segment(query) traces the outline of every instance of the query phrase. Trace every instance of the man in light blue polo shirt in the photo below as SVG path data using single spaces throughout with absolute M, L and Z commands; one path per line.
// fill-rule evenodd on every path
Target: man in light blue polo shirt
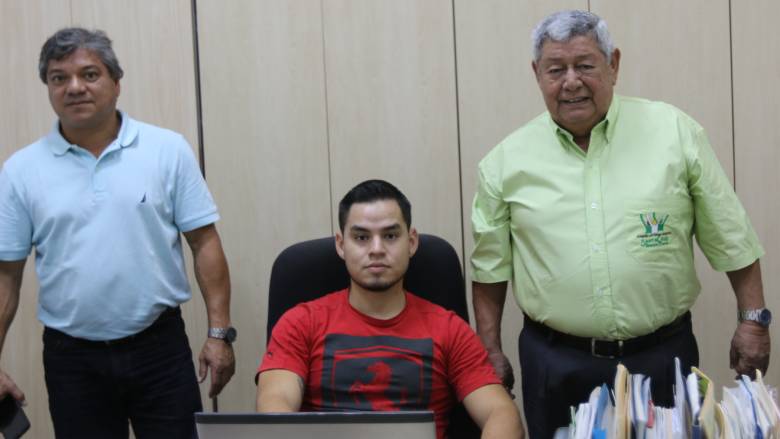
M 38 317 L 44 325 L 44 364 L 50 409 L 57 437 L 128 437 L 128 419 L 137 437 L 195 437 L 193 412 L 201 410 L 199 388 L 179 306 L 191 296 L 184 266 L 180 234 L 184 233 L 194 255 L 196 276 L 208 309 L 209 335 L 200 355 L 200 381 L 211 371 L 210 397 L 219 393 L 235 371 L 231 343 L 235 337 L 229 314 L 230 287 L 227 263 L 214 224 L 220 217 L 187 141 L 177 133 L 136 121 L 115 109 L 123 73 L 106 34 L 77 28 L 62 29 L 47 40 L 41 51 L 39 70 L 58 120 L 49 134 L 8 158 L 0 173 L 0 348 L 16 311 L 25 260 L 34 246 L 40 287 Z M 21 402 L 25 397 L 9 376 L 0 370 L 0 397 L 9 394 Z

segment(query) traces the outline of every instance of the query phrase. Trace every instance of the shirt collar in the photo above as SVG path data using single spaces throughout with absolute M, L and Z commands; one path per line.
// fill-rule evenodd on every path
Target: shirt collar
M 599 130 L 604 129 L 607 142 L 611 142 L 614 132 L 619 113 L 620 103 L 621 98 L 618 94 L 614 94 L 608 111 L 604 119 L 595 126 L 592 130 Z M 551 128 L 557 136 L 567 138 L 572 144 L 574 140 L 572 134 L 562 128 L 552 119 L 551 115 L 547 111 L 547 115 Z
M 121 125 L 116 140 L 106 149 L 109 151 L 130 146 L 133 144 L 138 134 L 138 129 L 137 122 L 132 119 L 123 111 L 119 111 L 121 118 Z M 70 143 L 63 137 L 60 131 L 59 120 L 55 120 L 53 127 L 47 137 L 47 142 L 55 155 L 60 156 L 66 153 L 76 145 Z

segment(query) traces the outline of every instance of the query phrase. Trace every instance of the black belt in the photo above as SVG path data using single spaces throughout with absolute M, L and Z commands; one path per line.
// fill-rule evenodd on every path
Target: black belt
M 170 319 L 181 315 L 181 311 L 178 306 L 173 308 L 167 307 L 151 325 L 139 332 L 126 337 L 110 340 L 90 340 L 71 336 L 61 331 L 47 327 L 44 328 L 45 336 L 63 339 L 67 339 L 78 342 L 80 345 L 96 347 L 103 346 L 118 346 L 127 344 L 131 342 L 142 338 L 157 331 L 162 325 Z
M 691 331 L 691 313 L 688 311 L 670 323 L 660 328 L 652 333 L 630 339 L 612 341 L 581 337 L 560 332 L 533 320 L 525 314 L 524 325 L 542 333 L 549 341 L 587 352 L 595 357 L 604 358 L 619 358 L 626 355 L 630 355 L 653 347 L 663 342 L 687 328 Z

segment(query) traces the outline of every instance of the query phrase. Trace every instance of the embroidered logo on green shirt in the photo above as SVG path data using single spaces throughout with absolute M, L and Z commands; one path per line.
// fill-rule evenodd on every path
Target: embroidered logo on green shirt
M 669 217 L 668 213 L 659 220 L 656 212 L 639 214 L 641 223 L 644 227 L 644 234 L 637 235 L 637 237 L 640 241 L 640 246 L 644 248 L 651 248 L 665 246 L 670 243 L 671 236 L 671 232 L 665 231 L 664 230 Z

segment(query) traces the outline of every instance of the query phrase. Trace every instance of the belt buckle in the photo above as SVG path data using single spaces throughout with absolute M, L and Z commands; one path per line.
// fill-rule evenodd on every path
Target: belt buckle
M 596 351 L 596 342 L 601 340 L 594 339 L 596 338 L 591 338 L 591 354 L 593 357 L 607 359 L 614 359 L 618 357 L 623 357 L 623 348 L 624 344 L 623 340 L 617 340 L 617 355 L 605 355 L 601 354 Z

